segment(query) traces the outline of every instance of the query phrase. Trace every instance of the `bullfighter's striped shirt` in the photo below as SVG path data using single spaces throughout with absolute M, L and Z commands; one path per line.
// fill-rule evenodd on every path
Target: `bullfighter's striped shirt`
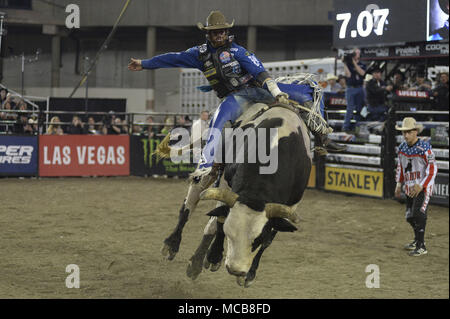
M 409 146 L 406 142 L 401 143 L 398 150 L 398 161 L 396 179 L 396 183 L 405 183 L 405 192 L 408 196 L 412 187 L 416 184 L 422 185 L 425 196 L 424 205 L 427 205 L 432 192 L 432 190 L 437 172 L 437 166 L 435 156 L 429 143 L 419 139 L 413 146 Z

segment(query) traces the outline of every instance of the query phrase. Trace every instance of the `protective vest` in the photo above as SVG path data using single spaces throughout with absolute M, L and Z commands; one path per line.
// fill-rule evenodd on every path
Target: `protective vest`
M 199 58 L 203 63 L 204 69 L 203 73 L 209 82 L 209 83 L 220 99 L 232 92 L 240 89 L 248 85 L 250 82 L 253 83 L 253 76 L 246 71 L 242 69 L 239 63 L 231 53 L 231 40 L 227 44 L 217 49 L 215 53 L 209 52 L 207 44 L 199 45 L 199 51 L 200 53 Z

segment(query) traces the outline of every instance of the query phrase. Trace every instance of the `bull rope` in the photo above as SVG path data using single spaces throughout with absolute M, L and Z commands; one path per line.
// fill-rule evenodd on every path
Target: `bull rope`
M 299 73 L 292 76 L 279 77 L 274 80 L 279 83 L 290 84 L 301 84 L 308 85 L 314 90 L 313 95 L 313 105 L 309 108 L 302 106 L 295 101 L 289 100 L 292 105 L 304 111 L 308 111 L 307 118 L 307 126 L 313 128 L 313 131 L 321 133 L 326 134 L 330 133 L 328 125 L 325 119 L 321 116 L 320 106 L 323 96 L 323 92 L 321 86 L 313 79 L 317 76 L 315 74 L 307 73 Z

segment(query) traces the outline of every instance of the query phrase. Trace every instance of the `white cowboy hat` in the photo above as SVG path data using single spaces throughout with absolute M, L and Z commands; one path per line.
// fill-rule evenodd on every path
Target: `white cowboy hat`
M 331 80 L 338 80 L 338 77 L 331 73 L 328 73 L 326 79 L 326 81 Z
M 396 127 L 395 125 L 396 130 L 402 131 L 417 130 L 419 134 L 423 129 L 423 125 L 421 124 L 417 124 L 415 119 L 411 117 L 407 117 L 403 119 L 402 126 L 400 127 L 396 125 Z

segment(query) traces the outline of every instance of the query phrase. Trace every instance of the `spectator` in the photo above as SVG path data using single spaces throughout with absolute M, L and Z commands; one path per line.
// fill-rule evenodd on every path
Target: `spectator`
M 165 125 L 161 130 L 160 134 L 166 135 L 169 134 L 170 130 L 173 128 L 174 124 L 174 118 L 171 116 L 167 116 L 164 121 Z
M 122 121 L 119 117 L 115 117 L 115 115 L 113 120 L 112 118 L 112 124 L 109 129 L 108 127 L 107 133 L 113 135 L 123 134 L 122 133 Z
M 103 123 L 101 126 L 100 131 L 101 134 L 104 135 L 108 135 L 110 130 L 108 127 L 109 126 Z
M 25 129 L 29 130 L 28 123 L 28 115 L 27 111 L 28 111 L 26 103 L 20 100 L 17 102 L 18 110 L 18 114 L 15 126 L 14 127 L 14 133 L 19 134 L 23 134 L 27 133 L 28 134 L 30 132 L 25 132 Z
M 347 133 L 353 134 L 355 124 L 351 123 L 352 117 L 358 122 L 361 118 L 360 113 L 363 107 L 365 97 L 364 95 L 363 82 L 366 71 L 366 65 L 360 62 L 360 49 L 354 49 L 352 55 L 347 58 L 345 56 L 343 59 L 347 86 L 346 91 L 347 108 L 343 128 L 343 130 Z
M 1 112 L 0 115 L 0 120 L 3 121 L 16 121 L 18 116 L 17 113 L 11 112 Z M 8 111 L 12 111 L 11 100 L 11 96 L 9 95 L 5 100 L 3 104 L 3 109 Z M 13 124 L 4 124 L 3 127 L 3 131 L 7 132 L 12 131 L 13 131 Z
M 389 82 L 389 86 L 390 84 L 393 88 L 393 90 L 391 91 L 395 92 L 399 90 L 405 90 L 407 89 L 407 85 L 405 83 L 405 77 L 403 73 L 399 70 L 398 70 L 394 73 L 392 81 Z
M 203 110 L 200 114 L 200 118 L 196 120 L 192 123 L 191 132 L 191 143 L 194 143 L 194 151 L 193 149 L 195 159 L 199 159 L 201 155 L 201 151 L 204 144 L 205 144 L 208 137 L 208 127 L 209 111 Z
M 423 73 L 418 73 L 416 76 L 415 82 L 413 83 L 409 89 L 409 90 L 420 91 L 431 91 L 432 87 L 431 83 L 429 80 L 425 79 L 425 74 Z
M 177 123 L 176 127 L 188 129 L 187 130 L 191 129 L 190 128 L 190 127 L 187 121 L 186 122 L 186 117 L 184 116 L 179 116 L 177 120 Z
M 197 140 L 201 137 L 206 139 L 207 137 L 208 136 L 204 136 L 205 132 L 208 128 L 208 126 L 209 112 L 205 110 L 200 113 L 200 118 L 193 122 L 191 132 L 191 141 L 193 142 Z
M 34 120 L 31 118 L 29 118 L 26 123 L 23 124 L 23 134 L 34 135 L 36 131 L 34 129 Z
M 31 118 L 29 118 L 28 122 L 30 125 L 32 129 L 33 134 L 39 134 L 38 118 L 37 115 L 33 114 Z
M 338 79 L 338 83 L 341 87 L 341 89 L 337 92 L 340 93 L 345 93 L 347 87 L 346 83 L 346 79 L 344 75 L 339 75 Z
M 1 89 L 0 87 L 0 105 L 4 106 L 3 105 L 3 104 L 6 100 L 8 95 L 8 91 L 7 89 L 2 87 Z
M 124 134 L 129 134 L 129 130 L 128 123 L 126 119 L 125 118 L 122 122 L 121 133 Z
M 147 134 L 148 134 L 149 138 L 152 138 L 156 136 L 159 132 L 159 127 L 153 124 L 154 122 L 154 120 L 152 116 L 148 116 L 146 120 L 146 121 L 148 125 L 145 127 L 144 128 L 144 133 Z
M 63 135 L 64 133 L 64 132 L 60 124 L 61 123 L 59 117 L 55 116 L 50 120 L 50 124 L 47 130 L 47 134 L 50 135 Z
M 88 120 L 86 132 L 87 134 L 91 134 L 95 135 L 100 134 L 96 127 L 96 123 L 93 117 L 89 117 Z
M 338 77 L 331 73 L 328 73 L 326 78 L 327 84 L 326 89 L 325 87 L 324 92 L 336 93 L 343 89 L 340 84 L 338 82 L 337 84 Z
M 370 121 L 377 121 L 384 122 L 386 118 L 386 114 L 388 109 L 386 105 L 386 94 L 392 91 L 392 86 L 385 83 L 381 78 L 382 73 L 380 69 L 374 69 L 372 73 L 372 79 L 367 82 L 366 87 L 366 98 L 368 106 L 368 110 L 369 114 L 367 119 Z
M 141 126 L 135 124 L 133 125 L 132 126 L 132 134 L 135 135 L 141 135 L 143 132 L 143 130 Z
M 18 117 L 15 125 L 13 130 L 15 134 L 27 134 L 30 132 L 27 132 L 29 129 L 28 119 L 27 114 L 23 113 L 20 113 Z
M 78 135 L 85 134 L 84 126 L 81 120 L 78 116 L 73 116 L 71 125 L 69 128 L 69 134 Z
M 445 72 L 439 75 L 439 83 L 433 91 L 432 94 L 434 98 L 435 103 L 434 105 L 434 109 L 440 111 L 449 111 L 449 74 Z M 448 121 L 448 115 L 438 115 L 434 117 L 436 121 Z

